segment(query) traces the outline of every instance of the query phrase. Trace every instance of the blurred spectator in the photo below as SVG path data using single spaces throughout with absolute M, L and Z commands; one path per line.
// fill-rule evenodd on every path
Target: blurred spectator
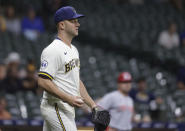
M 6 23 L 5 19 L 3 15 L 3 11 L 1 5 L 0 8 L 0 32 L 2 32 L 6 31 Z
M 169 30 L 162 31 L 159 36 L 158 43 L 162 46 L 167 49 L 173 49 L 174 47 L 178 47 L 180 42 L 179 37 L 177 31 L 176 27 L 177 28 L 175 23 L 170 23 L 168 29 Z
M 153 105 L 151 106 L 156 108 L 155 109 L 153 108 L 150 115 L 151 115 L 153 121 L 154 120 L 159 119 L 160 112 L 158 108 L 157 109 L 156 105 L 161 105 L 163 102 L 162 98 L 158 97 L 155 97 L 154 94 L 148 91 L 146 81 L 144 77 L 142 77 L 138 79 L 137 84 L 137 89 L 132 89 L 129 94 L 130 94 L 130 95 L 134 100 L 134 101 L 138 106 L 138 108 L 140 104 L 143 107 L 145 107 L 145 110 L 143 110 L 144 113 L 149 112 L 150 112 L 150 105 Z M 151 116 L 148 115 L 144 115 L 149 121 L 149 118 L 147 118 Z M 144 120 L 146 118 L 142 117 L 144 118 L 140 118 Z
M 6 12 L 6 25 L 7 31 L 9 31 L 17 35 L 18 34 L 20 34 L 21 28 L 20 23 L 20 19 L 17 18 L 15 12 L 15 10 L 13 6 L 8 6 Z
M 21 25 L 22 27 L 22 31 L 26 38 L 33 41 L 37 39 L 40 33 L 44 32 L 44 27 L 42 19 L 40 17 L 36 16 L 36 12 L 35 12 L 34 8 L 29 8 L 27 13 L 27 17 L 26 15 L 22 20 Z
M 0 100 L 0 120 L 4 120 L 11 119 L 11 114 L 6 110 L 6 106 L 7 104 L 5 98 L 1 97 Z
M 22 88 L 22 82 L 20 78 L 19 70 L 20 66 L 20 55 L 16 52 L 12 52 L 8 54 L 8 56 L 5 61 L 6 61 L 7 65 L 7 75 L 4 81 L 3 82 L 5 89 L 6 92 L 10 93 L 14 93 L 18 91 Z
M 15 52 L 10 52 L 7 57 L 5 61 L 8 66 L 8 68 L 12 66 L 14 66 L 18 67 L 20 64 L 20 57 L 19 53 Z
M 0 63 L 0 91 L 4 90 L 4 80 L 6 76 L 6 65 L 4 63 Z
M 20 57 L 19 53 L 15 52 L 10 52 L 5 60 L 5 61 L 7 65 L 7 70 L 11 68 L 15 68 L 19 69 L 20 63 Z
M 27 74 L 25 78 L 23 80 L 23 90 L 26 91 L 31 91 L 35 93 L 37 93 L 38 86 L 37 85 L 36 68 L 32 60 L 30 60 L 26 68 L 26 74 Z
M 21 63 L 21 58 L 19 54 L 20 53 L 14 52 L 12 52 L 8 54 L 8 56 L 5 61 L 6 61 L 7 67 L 8 69 L 13 67 L 17 68 L 19 73 L 18 74 L 19 79 L 20 78 L 24 78 L 26 76 L 26 72 L 25 69 L 20 67 Z
M 145 78 L 142 77 L 138 79 L 137 82 L 137 89 L 133 89 L 130 91 L 130 95 L 135 101 L 136 102 L 140 103 L 149 104 L 151 100 L 154 100 L 155 98 L 153 94 L 147 91 L 147 86 Z
M 15 66 L 11 66 L 13 67 L 8 68 L 7 72 L 7 76 L 4 81 L 4 83 L 5 91 L 9 93 L 16 93 L 16 92 L 21 90 L 22 86 L 22 82 L 19 78 L 19 75 L 18 68 L 15 67 Z

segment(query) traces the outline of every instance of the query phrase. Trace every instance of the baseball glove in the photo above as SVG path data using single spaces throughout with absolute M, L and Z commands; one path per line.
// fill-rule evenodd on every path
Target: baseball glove
M 95 127 L 94 126 L 94 131 L 104 131 L 106 129 L 110 122 L 110 115 L 108 111 L 97 107 L 96 107 L 92 109 L 92 122 L 94 123 Z

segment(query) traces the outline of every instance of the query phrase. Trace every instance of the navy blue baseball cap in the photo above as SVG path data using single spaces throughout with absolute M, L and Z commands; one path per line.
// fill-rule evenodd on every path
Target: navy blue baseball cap
M 67 6 L 63 7 L 57 10 L 54 16 L 54 20 L 56 24 L 61 21 L 67 20 L 74 19 L 82 17 L 84 17 L 84 15 L 82 14 L 78 14 L 74 8 L 70 6 Z

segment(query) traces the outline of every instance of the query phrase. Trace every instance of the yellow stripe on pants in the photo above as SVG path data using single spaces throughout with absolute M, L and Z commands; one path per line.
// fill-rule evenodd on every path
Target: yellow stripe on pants
M 57 116 L 62 127 L 63 131 L 67 131 L 66 130 L 63 123 L 59 113 L 57 103 L 55 103 L 55 108 L 57 115 Z

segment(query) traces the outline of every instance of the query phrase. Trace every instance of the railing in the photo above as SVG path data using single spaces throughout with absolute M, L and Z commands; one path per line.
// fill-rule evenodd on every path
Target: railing
M 13 130 L 22 131 L 42 131 L 43 121 L 44 120 L 0 120 L 0 129 L 3 131 L 15 131 Z M 153 122 L 151 123 L 133 123 L 133 131 L 149 131 L 147 130 L 154 131 L 176 131 L 178 128 L 178 131 L 185 131 L 185 123 L 175 123 L 165 122 L 167 123 L 159 122 Z M 88 127 L 84 127 L 83 125 L 79 125 L 78 127 L 78 131 L 93 131 L 93 127 L 92 126 Z

